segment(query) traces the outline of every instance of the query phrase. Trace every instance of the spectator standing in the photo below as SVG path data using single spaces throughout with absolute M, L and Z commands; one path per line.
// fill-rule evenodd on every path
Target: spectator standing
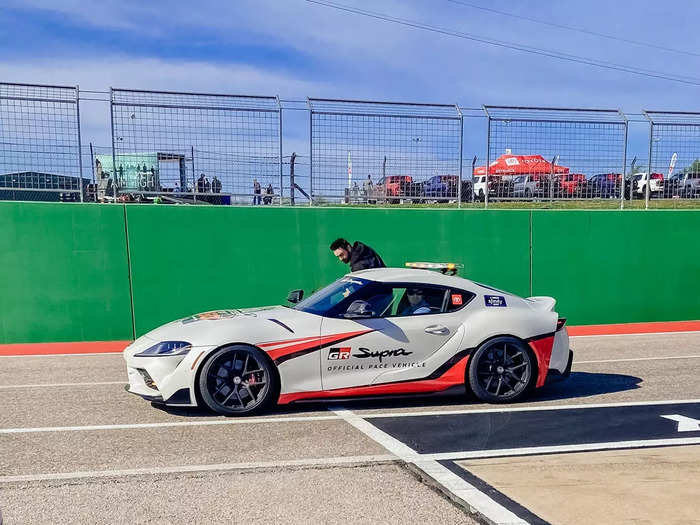
M 221 182 L 218 178 L 217 176 L 214 176 L 211 183 L 211 188 L 213 193 L 220 193 L 222 188 L 222 186 Z
M 253 203 L 254 205 L 259 204 L 261 204 L 261 186 L 257 179 L 254 179 L 253 188 L 253 192 L 254 196 L 253 199 Z
M 266 195 L 263 199 L 263 203 L 267 205 L 271 204 L 272 200 L 272 196 L 274 192 L 271 182 L 266 189 Z

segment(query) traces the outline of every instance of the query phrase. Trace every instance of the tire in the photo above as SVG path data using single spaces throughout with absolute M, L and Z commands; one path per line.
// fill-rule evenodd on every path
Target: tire
M 517 338 L 501 335 L 482 344 L 471 357 L 468 373 L 468 380 L 469 386 L 478 399 L 490 403 L 506 403 L 516 401 L 532 389 L 536 381 L 536 371 L 535 360 L 532 354 L 525 344 Z
M 532 199 L 532 194 L 530 190 L 528 189 L 526 189 L 525 192 L 525 198 L 528 199 Z
M 278 399 L 280 384 L 279 377 L 274 365 L 267 354 L 254 347 L 240 344 L 223 347 L 213 352 L 202 366 L 199 377 L 198 385 L 199 395 L 206 406 L 215 412 L 225 415 L 250 415 L 262 412 L 271 406 Z

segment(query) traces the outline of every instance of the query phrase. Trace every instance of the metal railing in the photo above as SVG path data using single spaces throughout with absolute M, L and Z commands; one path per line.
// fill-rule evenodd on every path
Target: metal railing
M 112 89 L 110 97 L 113 159 L 98 157 L 100 172 L 114 180 L 117 195 L 122 194 L 166 197 L 174 202 L 247 203 L 261 204 L 266 199 L 280 201 L 283 190 L 281 135 L 281 113 L 279 99 L 273 96 L 247 96 Z
M 649 157 L 648 170 L 644 173 L 635 176 L 633 191 L 639 198 L 644 198 L 648 209 L 650 198 L 696 199 L 700 198 L 700 112 L 677 112 L 645 110 L 643 114 L 649 120 Z
M 308 99 L 310 119 L 310 188 L 313 202 L 374 203 L 419 202 L 432 198 L 457 200 L 459 183 L 461 179 L 462 117 L 458 107 L 451 105 L 320 99 Z
M 490 200 L 537 199 L 551 200 L 574 199 L 617 199 L 623 207 L 628 125 L 625 115 L 620 110 L 598 109 L 483 106 L 488 120 L 486 165 L 475 168 L 475 176 L 483 177 L 486 188 L 483 197 L 486 207 Z
M 0 83 L 0 199 L 27 200 L 82 200 L 85 181 L 82 177 L 79 90 L 78 86 L 64 86 L 6 83 Z
M 647 208 L 651 200 L 686 206 L 700 205 L 700 113 L 645 110 L 630 119 L 618 109 L 554 108 L 498 106 L 463 108 L 458 105 L 334 99 L 281 100 L 277 97 L 116 89 L 83 92 L 76 86 L 0 83 L 0 200 L 123 201 L 263 205 L 434 205 L 486 207 L 500 201 L 552 206 L 575 200 L 580 207 L 637 207 L 641 198 Z M 104 102 L 110 117 L 109 146 L 82 141 L 80 115 L 81 103 Z M 648 159 L 628 161 L 629 124 L 648 126 Z M 283 137 L 301 151 L 283 154 Z

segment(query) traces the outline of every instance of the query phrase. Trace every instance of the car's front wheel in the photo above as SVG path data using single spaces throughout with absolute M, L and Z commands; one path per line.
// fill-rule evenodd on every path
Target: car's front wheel
M 199 392 L 202 400 L 212 410 L 223 415 L 249 415 L 263 411 L 276 401 L 279 391 L 279 379 L 273 364 L 267 355 L 255 347 L 243 345 L 233 345 L 217 349 L 203 365 L 199 378 Z
M 471 357 L 468 375 L 469 386 L 476 396 L 483 401 L 493 403 L 503 403 L 516 401 L 530 390 L 536 378 L 534 358 L 522 341 L 513 337 L 504 336 L 492 339 L 481 345 Z

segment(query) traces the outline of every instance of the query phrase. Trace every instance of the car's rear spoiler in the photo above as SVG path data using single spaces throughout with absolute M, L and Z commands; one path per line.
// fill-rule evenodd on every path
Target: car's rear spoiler
M 527 298 L 535 309 L 543 311 L 553 311 L 556 304 L 556 300 L 554 298 L 545 296 L 536 296 Z

